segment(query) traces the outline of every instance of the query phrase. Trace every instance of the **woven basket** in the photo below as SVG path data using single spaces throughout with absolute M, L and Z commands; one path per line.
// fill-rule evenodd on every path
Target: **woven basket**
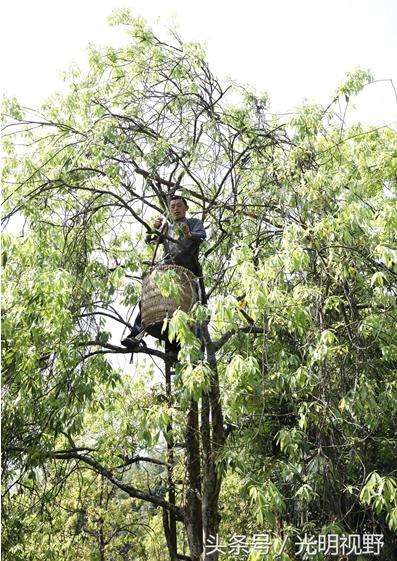
M 152 269 L 143 277 L 142 288 L 141 310 L 142 316 L 142 325 L 146 330 L 151 327 L 159 324 L 161 325 L 166 317 L 171 318 L 175 310 L 180 309 L 186 312 L 190 311 L 191 307 L 197 300 L 197 277 L 189 270 L 181 266 L 175 265 L 160 265 Z M 160 291 L 153 277 L 153 273 L 160 274 L 157 272 L 175 270 L 178 275 L 179 281 L 182 286 L 181 296 L 179 302 L 161 295 Z

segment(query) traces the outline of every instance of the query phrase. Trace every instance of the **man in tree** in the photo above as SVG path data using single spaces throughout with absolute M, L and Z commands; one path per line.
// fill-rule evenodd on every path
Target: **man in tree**
M 201 269 L 198 258 L 200 245 L 206 237 L 206 233 L 202 221 L 196 218 L 186 218 L 186 213 L 188 209 L 188 205 L 185 198 L 179 195 L 175 195 L 170 198 L 169 210 L 173 220 L 171 224 L 163 224 L 163 217 L 158 217 L 154 222 L 153 227 L 160 232 L 153 235 L 149 234 L 146 239 L 147 244 L 162 241 L 164 257 L 159 263 L 167 265 L 172 264 L 182 266 L 189 270 L 198 277 L 201 275 Z M 121 341 L 122 345 L 133 350 L 139 343 L 143 334 L 143 329 L 141 323 L 141 312 L 139 311 L 129 335 Z M 178 348 L 177 344 L 166 341 L 166 352 L 178 352 Z

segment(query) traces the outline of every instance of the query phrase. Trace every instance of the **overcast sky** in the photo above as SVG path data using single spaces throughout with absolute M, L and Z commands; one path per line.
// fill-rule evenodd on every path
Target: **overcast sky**
M 2 90 L 8 95 L 14 95 L 25 105 L 36 107 L 50 94 L 60 87 L 59 71 L 73 62 L 83 64 L 86 58 L 85 48 L 89 42 L 102 45 L 120 43 L 121 31 L 109 28 L 106 19 L 114 8 L 129 7 L 133 14 L 143 16 L 153 23 L 158 17 L 166 26 L 174 15 L 182 35 L 188 41 L 195 40 L 206 44 L 209 63 L 220 79 L 229 76 L 239 82 L 254 85 L 258 91 L 269 91 L 273 111 L 283 112 L 291 110 L 305 98 L 326 103 L 346 72 L 358 66 L 371 69 L 378 80 L 393 79 L 397 89 L 397 0 L 246 0 L 239 2 L 220 0 L 183 1 L 179 0 L 5 0 L 1 5 Z M 379 124 L 396 120 L 397 109 L 396 95 L 390 82 L 380 82 L 370 87 L 358 100 L 360 116 Z

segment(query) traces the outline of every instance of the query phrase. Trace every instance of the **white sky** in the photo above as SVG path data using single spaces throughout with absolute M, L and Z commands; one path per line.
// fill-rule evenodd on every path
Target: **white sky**
M 273 111 L 284 112 L 292 109 L 305 98 L 327 103 L 346 72 L 358 66 L 371 69 L 377 79 L 392 79 L 397 89 L 397 0 L 245 0 L 241 2 L 222 0 L 66 0 L 5 0 L 1 5 L 1 26 L 0 33 L 2 89 L 8 95 L 15 95 L 25 106 L 36 107 L 60 85 L 59 72 L 73 62 L 83 64 L 86 58 L 85 49 L 89 42 L 104 45 L 121 41 L 122 31 L 109 28 L 106 18 L 114 8 L 129 7 L 135 15 L 141 15 L 153 23 L 159 16 L 165 25 L 175 16 L 184 40 L 196 40 L 206 44 L 209 63 L 219 78 L 230 76 L 238 82 L 254 85 L 258 91 L 269 91 Z M 397 106 L 396 95 L 389 81 L 372 85 L 357 101 L 360 117 L 379 125 L 396 120 Z

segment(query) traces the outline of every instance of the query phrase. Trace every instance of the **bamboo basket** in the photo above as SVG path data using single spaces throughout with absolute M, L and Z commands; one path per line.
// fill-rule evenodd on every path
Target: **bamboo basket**
M 171 318 L 175 310 L 180 309 L 188 313 L 198 297 L 197 277 L 189 270 L 181 266 L 175 265 L 159 265 L 150 270 L 144 275 L 142 285 L 141 314 L 142 312 L 142 325 L 148 333 L 157 333 L 160 329 L 165 318 Z M 154 276 L 154 272 L 174 270 L 177 274 L 182 288 L 181 295 L 178 301 L 172 299 L 161 295 L 160 290 L 155 281 Z

